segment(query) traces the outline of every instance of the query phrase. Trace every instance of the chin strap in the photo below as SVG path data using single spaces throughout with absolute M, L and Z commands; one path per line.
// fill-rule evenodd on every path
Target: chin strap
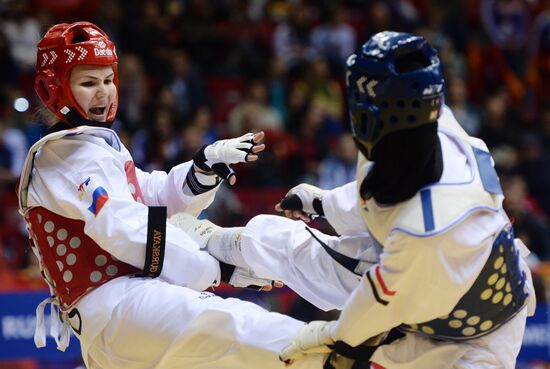
M 46 131 L 46 135 L 52 133 L 81 126 L 91 126 L 107 128 L 111 128 L 113 122 L 101 122 L 89 120 L 85 118 L 78 112 L 74 109 L 69 109 L 65 115 L 65 121 L 61 121 L 57 123 L 52 126 Z

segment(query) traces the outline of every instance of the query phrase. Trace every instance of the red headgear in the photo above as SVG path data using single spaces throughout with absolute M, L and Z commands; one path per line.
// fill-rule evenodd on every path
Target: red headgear
M 42 101 L 58 118 L 72 125 L 76 123 L 68 121 L 67 114 L 74 109 L 86 120 L 90 119 L 88 115 L 76 102 L 71 92 L 69 80 L 70 70 L 77 65 L 111 65 L 114 72 L 113 82 L 118 89 L 117 57 L 114 44 L 100 28 L 89 22 L 78 22 L 70 24 L 64 23 L 55 25 L 49 29 L 38 45 L 35 84 L 35 90 Z M 111 123 L 114 119 L 117 110 L 118 100 L 118 94 L 113 104 L 109 107 L 106 121 Z

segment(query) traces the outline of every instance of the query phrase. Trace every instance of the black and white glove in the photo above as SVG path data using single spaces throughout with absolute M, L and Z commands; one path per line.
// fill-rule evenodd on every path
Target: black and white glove
M 332 350 L 330 346 L 335 343 L 331 335 L 331 329 L 335 322 L 336 321 L 313 321 L 304 325 L 293 338 L 292 342 L 283 349 L 279 356 L 280 360 L 290 365 L 296 360 L 308 355 L 328 355 Z
M 249 133 L 237 138 L 221 140 L 217 141 L 210 145 L 205 145 L 194 154 L 193 159 L 194 165 L 204 172 L 213 172 L 220 177 L 228 181 L 230 185 L 234 185 L 236 181 L 235 171 L 229 166 L 232 164 L 250 162 L 257 160 L 258 158 L 257 154 L 265 149 L 265 145 L 260 143 L 264 137 L 264 133 L 260 132 L 255 134 Z
M 247 268 L 237 267 L 226 263 L 220 262 L 221 277 L 221 281 L 229 284 L 233 287 L 251 289 L 261 291 L 271 291 L 272 287 L 274 286 L 279 288 L 283 286 L 282 282 L 264 278 L 262 278 L 255 274 L 251 269 Z
M 303 221 L 308 222 L 316 216 L 324 216 L 324 213 L 322 205 L 322 198 L 325 192 L 326 191 L 315 186 L 303 183 L 292 188 L 280 202 L 275 206 L 275 210 L 282 212 L 284 211 L 285 217 L 302 219 Z

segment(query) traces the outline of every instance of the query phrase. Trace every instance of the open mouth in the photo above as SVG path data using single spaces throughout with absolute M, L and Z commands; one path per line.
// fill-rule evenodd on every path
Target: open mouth
M 90 115 L 101 116 L 105 113 L 106 109 L 106 107 L 93 107 L 89 109 L 89 111 Z

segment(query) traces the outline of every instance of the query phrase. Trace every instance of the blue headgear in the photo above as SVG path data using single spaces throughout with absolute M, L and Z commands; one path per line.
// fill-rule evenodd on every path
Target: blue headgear
M 430 123 L 436 122 L 441 113 L 444 97 L 444 81 L 437 53 L 424 38 L 406 33 L 384 31 L 373 36 L 357 51 L 348 58 L 347 63 L 346 81 L 352 130 L 357 146 L 366 157 L 372 160 L 372 150 L 382 138 L 393 132 L 417 127 Z

